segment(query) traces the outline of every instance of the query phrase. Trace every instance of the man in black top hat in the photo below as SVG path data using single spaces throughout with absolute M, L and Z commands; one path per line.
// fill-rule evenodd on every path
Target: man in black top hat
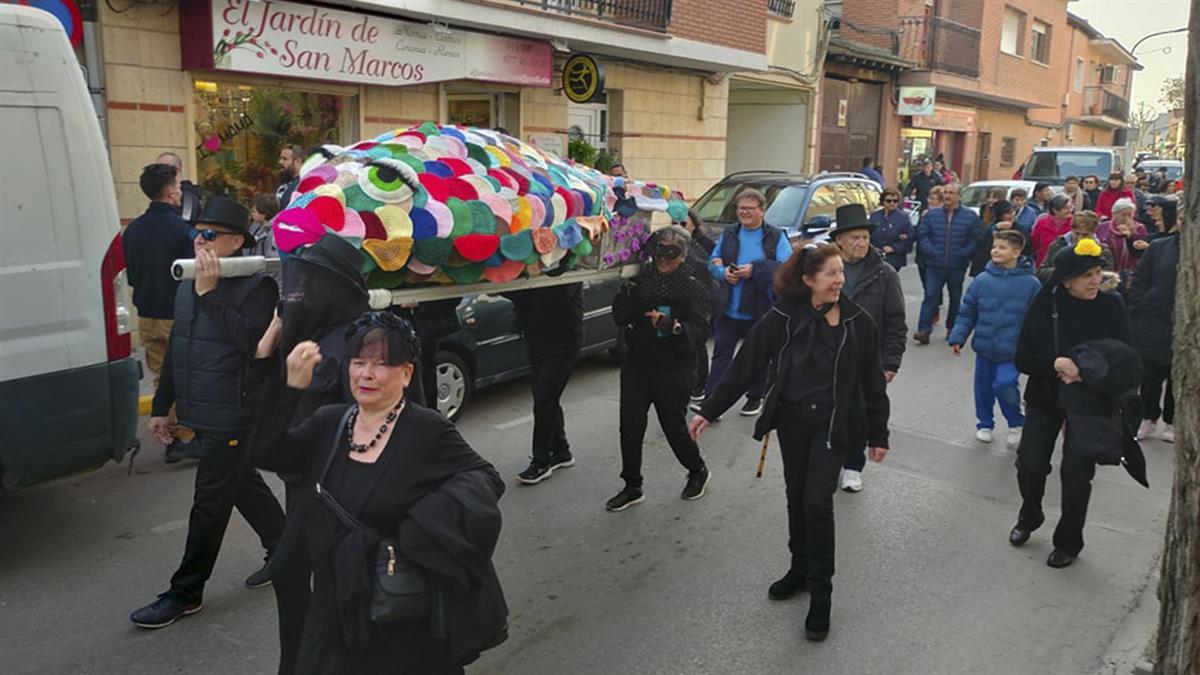
M 249 365 L 271 320 L 279 293 L 272 278 L 262 273 L 242 278 L 219 278 L 219 259 L 237 255 L 251 242 L 248 209 L 225 197 L 213 197 L 203 206 L 195 227 L 196 279 L 181 283 L 176 294 L 174 323 L 160 381 L 153 402 L 150 430 L 160 442 L 169 443 L 166 414 L 174 403 L 179 421 L 195 431 L 199 461 L 183 559 L 171 580 L 171 587 L 155 601 L 131 614 L 132 623 L 144 628 L 162 628 L 182 616 L 201 611 L 204 584 L 211 574 L 233 507 L 237 507 L 258 535 L 269 557 L 283 531 L 284 515 L 274 495 L 249 462 L 246 443 L 254 411 L 249 402 L 255 393 Z M 271 582 L 264 568 L 246 579 L 247 587 L 261 587 Z
M 906 344 L 905 302 L 898 273 L 885 260 L 882 254 L 870 245 L 870 238 L 875 226 L 869 222 L 865 207 L 859 204 L 847 204 L 837 208 L 835 226 L 828 234 L 841 251 L 844 262 L 845 277 L 842 294 L 863 308 L 872 318 L 879 331 L 882 362 L 887 382 L 891 382 L 900 367 Z M 862 491 L 862 473 L 866 463 L 866 440 L 851 448 L 843 467 L 841 488 L 849 493 Z

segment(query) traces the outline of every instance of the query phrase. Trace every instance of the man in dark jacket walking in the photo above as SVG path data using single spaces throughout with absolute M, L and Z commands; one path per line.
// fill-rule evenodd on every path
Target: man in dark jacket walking
M 864 206 L 857 204 L 850 204 L 837 208 L 837 226 L 829 234 L 841 250 L 844 263 L 844 283 L 842 294 L 864 309 L 874 322 L 880 335 L 879 343 L 886 382 L 890 383 L 898 372 L 905 349 L 907 332 L 904 298 L 898 273 L 870 243 L 875 225 L 869 222 Z M 865 440 L 850 448 L 842 471 L 841 488 L 849 493 L 862 491 L 862 473 L 866 463 L 866 445 Z
M 774 303 L 773 280 L 775 270 L 790 257 L 792 250 L 786 233 L 764 222 L 766 197 L 755 189 L 746 189 L 738 195 L 736 204 L 739 223 L 726 228 L 721 234 L 709 259 L 709 271 L 719 284 L 714 309 L 713 331 L 714 347 L 706 394 L 710 395 L 732 361 L 738 343 L 746 337 L 758 318 L 768 311 Z M 746 393 L 747 399 L 741 411 L 741 415 L 752 416 L 761 413 L 766 377 L 765 372 L 752 380 Z
M 583 297 L 581 284 L 566 284 L 508 294 L 524 332 L 526 348 L 531 366 L 530 382 L 533 398 L 533 433 L 530 465 L 517 476 L 523 484 L 532 485 L 549 478 L 556 469 L 570 467 L 575 463 L 566 434 L 565 418 L 560 401 L 581 352 L 583 329 Z
M 192 257 L 193 251 L 187 223 L 181 218 L 178 211 L 182 195 L 176 170 L 171 165 L 156 163 L 144 167 L 139 181 L 142 191 L 151 201 L 145 213 L 131 222 L 124 231 L 122 238 L 128 280 L 133 289 L 133 302 L 138 311 L 138 325 L 139 339 L 145 351 L 146 365 L 157 388 L 175 313 L 175 297 L 178 284 L 171 275 L 170 268 L 173 260 Z M 178 461 L 177 443 L 168 446 L 168 461 Z
M 930 191 L 933 187 L 943 183 L 941 176 L 933 171 L 933 163 L 926 158 L 921 164 L 920 171 L 912 177 L 905 191 L 905 196 L 914 197 L 920 202 L 922 211 L 928 208 L 928 199 Z
M 953 183 L 943 186 L 943 207 L 927 211 L 918 228 L 918 246 L 926 255 L 926 279 L 925 296 L 921 306 L 917 332 L 913 338 L 920 344 L 929 344 L 932 321 L 944 286 L 949 288 L 949 312 L 946 325 L 948 331 L 952 330 L 957 316 L 962 295 L 964 279 L 971 260 L 981 226 L 980 218 L 974 211 L 960 205 L 959 185 Z
M 195 430 L 200 456 L 183 560 L 171 581 L 171 588 L 155 601 L 131 614 L 132 623 L 142 628 L 160 628 L 201 609 L 204 586 L 213 569 L 232 509 L 235 505 L 257 533 L 269 557 L 284 529 L 284 512 L 260 475 L 251 467 L 246 443 L 253 418 L 250 364 L 273 315 L 278 295 L 274 280 L 262 273 L 242 278 L 219 278 L 219 259 L 236 255 L 251 241 L 248 210 L 230 199 L 215 196 L 208 201 L 196 221 L 196 278 L 180 285 L 176 297 L 176 317 L 160 381 L 153 401 L 150 432 L 165 445 L 170 442 L 165 415 L 174 402 L 180 421 Z M 248 587 L 266 586 L 270 581 L 264 567 L 245 580 Z

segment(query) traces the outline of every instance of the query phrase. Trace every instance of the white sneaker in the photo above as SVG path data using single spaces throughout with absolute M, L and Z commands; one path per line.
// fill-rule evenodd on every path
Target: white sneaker
M 1173 425 L 1169 424 L 1165 424 L 1160 438 L 1163 442 L 1170 443 L 1175 443 L 1175 437 Z
M 982 428 L 977 430 L 975 433 L 975 438 L 979 441 L 985 443 L 991 443 L 993 440 L 993 430 L 991 429 Z
M 1137 432 L 1136 437 L 1137 440 L 1144 440 L 1149 438 L 1154 435 L 1157 427 L 1157 420 L 1146 420 L 1144 419 L 1140 425 Z
M 1018 446 L 1020 442 L 1022 431 L 1021 427 L 1010 428 L 1008 429 L 1007 440 L 1007 446 L 1010 448 L 1014 448 Z
M 841 489 L 847 492 L 855 493 L 860 492 L 863 488 L 861 472 L 848 469 L 844 469 L 842 474 Z

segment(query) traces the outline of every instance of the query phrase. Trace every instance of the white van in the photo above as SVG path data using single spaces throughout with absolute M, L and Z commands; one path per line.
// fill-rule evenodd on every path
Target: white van
M 58 19 L 44 11 L 12 4 L 0 4 L 0 181 L 0 488 L 12 489 L 100 466 L 137 448 L 139 362 L 131 357 L 129 315 L 121 303 L 124 263 L 114 189 L 102 135 L 78 62 Z

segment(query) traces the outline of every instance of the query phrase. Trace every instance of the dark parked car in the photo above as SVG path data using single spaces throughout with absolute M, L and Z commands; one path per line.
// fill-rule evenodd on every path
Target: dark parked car
M 693 207 L 704 222 L 705 231 L 715 239 L 725 227 L 736 222 L 736 198 L 747 188 L 758 189 L 767 197 L 768 207 L 764 216 L 765 222 L 784 229 L 792 240 L 803 238 L 826 239 L 828 230 L 836 225 L 836 207 L 851 203 L 863 204 L 869 213 L 879 208 L 881 188 L 864 174 L 848 172 L 822 172 L 809 177 L 780 171 L 740 171 L 726 176 L 697 200 Z
M 511 302 L 500 295 L 482 294 L 463 298 L 457 309 L 460 329 L 441 340 L 437 360 L 438 409 L 453 421 L 460 416 L 477 389 L 528 375 L 530 368 L 523 335 Z M 583 282 L 584 320 L 583 355 L 588 355 L 608 351 L 614 358 L 619 356 L 618 328 L 611 317 L 611 305 L 622 281 L 619 277 L 598 282 Z

